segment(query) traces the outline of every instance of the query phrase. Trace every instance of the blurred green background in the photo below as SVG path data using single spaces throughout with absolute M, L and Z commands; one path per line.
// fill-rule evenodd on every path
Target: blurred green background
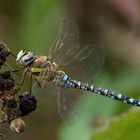
M 136 98 L 140 97 L 140 55 L 140 4 L 138 0 L 94 0 L 63 0 L 59 1 L 53 0 L 26 0 L 22 1 L 16 0 L 0 0 L 0 41 L 5 42 L 16 55 L 20 49 L 27 49 L 35 52 L 39 55 L 46 55 L 52 43 L 56 36 L 60 21 L 64 17 L 70 15 L 76 20 L 80 33 L 80 39 L 81 47 L 88 43 L 97 43 L 102 44 L 106 52 L 106 61 L 100 74 L 96 80 L 95 79 L 96 84 L 125 94 Z M 93 94 L 85 96 L 87 97 L 84 107 L 82 108 L 83 112 L 78 122 L 72 126 L 65 125 L 58 114 L 56 104 L 56 99 L 52 100 L 48 103 L 40 93 L 39 97 L 37 110 L 26 117 L 24 119 L 26 123 L 26 131 L 21 134 L 14 134 L 9 131 L 9 127 L 1 125 L 0 127 L 2 132 L 6 134 L 5 140 L 31 140 L 29 139 L 38 140 L 87 140 L 94 139 L 98 140 L 102 139 L 113 140 L 124 140 L 138 139 L 140 136 L 140 129 L 139 127 L 140 123 L 139 119 L 140 115 L 140 108 L 134 107 L 99 96 Z M 25 91 L 28 86 L 28 79 L 22 90 Z M 11 65 L 15 65 L 15 60 L 10 60 Z

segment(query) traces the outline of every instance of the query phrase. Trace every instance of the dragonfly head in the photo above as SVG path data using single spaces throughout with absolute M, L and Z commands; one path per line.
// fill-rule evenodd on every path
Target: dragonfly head
M 17 63 L 22 65 L 27 66 L 31 64 L 35 59 L 36 57 L 34 53 L 29 51 L 23 50 L 21 50 L 18 54 L 16 60 Z

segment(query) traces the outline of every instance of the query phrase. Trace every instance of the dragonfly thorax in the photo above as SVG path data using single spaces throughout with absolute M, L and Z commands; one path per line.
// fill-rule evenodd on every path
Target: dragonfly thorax
M 43 80 L 51 81 L 55 81 L 57 78 L 58 77 L 60 76 L 60 69 L 56 63 L 50 58 L 46 56 L 37 56 L 33 63 L 32 63 L 31 67 L 31 71 L 34 75 Z

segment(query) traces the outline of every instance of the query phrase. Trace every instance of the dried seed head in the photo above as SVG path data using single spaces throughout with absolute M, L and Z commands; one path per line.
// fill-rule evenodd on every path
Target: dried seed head
M 2 66 L 6 60 L 6 57 L 10 54 L 10 50 L 5 43 L 1 42 L 0 43 L 0 66 Z
M 37 106 L 37 101 L 34 96 L 32 96 L 27 92 L 23 94 L 24 95 L 19 96 L 19 109 L 21 112 L 21 116 L 25 116 L 30 113 L 34 111 L 35 111 L 35 110 Z
M 25 123 L 22 119 L 18 118 L 17 118 L 13 120 L 12 120 L 10 125 L 10 129 L 12 132 L 19 133 L 24 132 L 25 128 Z
M 20 116 L 21 113 L 18 106 L 18 103 L 15 98 L 11 99 L 10 99 L 6 101 L 4 101 L 2 105 L 3 105 L 2 108 L 3 114 L 2 112 L 3 116 L 2 121 L 5 122 L 9 123 L 13 120 Z
M 17 108 L 17 101 L 14 99 L 10 99 L 12 100 L 8 100 L 8 101 L 3 104 L 5 104 L 5 108 L 9 109 L 13 109 Z
M 9 90 L 6 90 L 0 91 L 0 102 L 5 102 L 9 100 L 13 99 L 13 94 L 14 96 L 17 92 L 18 90 L 15 86 Z
M 4 42 L 0 42 L 0 52 L 4 53 L 6 57 L 7 56 L 10 54 L 10 50 Z
M 0 88 L 1 92 L 3 90 L 10 90 L 13 86 L 14 88 L 14 82 L 10 80 L 6 79 L 8 80 L 0 80 Z
M 12 77 L 11 73 L 8 71 L 4 72 L 1 72 L 0 75 L 0 90 L 8 90 L 12 88 L 13 86 L 14 88 L 15 81 Z
M 10 72 L 11 71 L 7 71 L 3 72 L 0 72 L 0 79 L 8 79 L 14 81 L 14 80 Z
M 18 90 L 15 86 L 15 81 L 12 77 L 11 73 L 8 71 L 4 72 L 0 72 L 0 101 L 3 101 L 8 99 L 12 97 L 10 96 L 13 96 L 17 91 Z

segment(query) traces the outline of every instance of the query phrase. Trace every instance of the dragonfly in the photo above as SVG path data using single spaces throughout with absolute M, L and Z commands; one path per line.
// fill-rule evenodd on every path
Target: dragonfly
M 140 101 L 117 92 L 91 84 L 93 80 L 99 72 L 104 62 L 105 54 L 102 46 L 93 44 L 89 44 L 84 47 L 80 47 L 79 38 L 79 32 L 75 22 L 71 19 L 64 18 L 61 22 L 58 32 L 57 38 L 52 45 L 47 56 L 38 56 L 33 52 L 25 50 L 21 50 L 18 54 L 16 58 L 16 62 L 24 67 L 23 77 L 20 83 L 21 86 L 24 81 L 26 73 L 28 72 L 30 76 L 30 92 L 32 92 L 32 79 L 34 78 L 39 87 L 43 87 L 44 84 L 46 86 L 50 84 L 55 88 L 55 90 L 57 97 L 57 104 L 59 113 L 61 117 L 65 120 L 67 110 L 71 107 L 70 102 L 66 99 L 73 100 L 76 98 L 72 95 L 83 95 L 86 91 L 100 95 L 108 97 L 115 100 L 121 101 L 121 102 L 133 105 L 140 106 Z M 76 111 L 73 112 L 76 114 Z M 45 91 L 48 92 L 50 91 Z

